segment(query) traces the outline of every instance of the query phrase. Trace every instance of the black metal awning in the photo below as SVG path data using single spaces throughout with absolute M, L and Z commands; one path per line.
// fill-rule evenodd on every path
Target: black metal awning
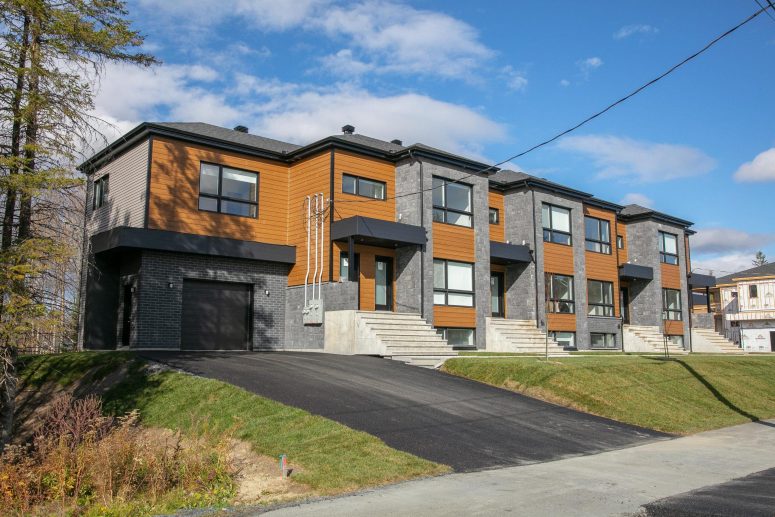
M 705 275 L 696 273 L 692 273 L 688 275 L 688 283 L 691 288 L 697 288 L 716 287 L 716 278 L 711 275 Z
M 650 267 L 627 263 L 619 266 L 619 275 L 620 279 L 631 280 L 653 280 L 654 276 L 653 269 Z
M 331 238 L 335 241 L 343 241 L 353 237 L 355 243 L 386 247 L 396 247 L 410 245 L 423 245 L 427 241 L 425 229 L 419 226 L 359 216 L 355 216 L 333 222 L 331 229 Z
M 494 264 L 499 264 L 503 265 L 521 263 L 528 263 L 532 262 L 532 256 L 531 251 L 527 245 L 517 245 L 498 242 L 494 241 L 490 241 L 490 262 Z

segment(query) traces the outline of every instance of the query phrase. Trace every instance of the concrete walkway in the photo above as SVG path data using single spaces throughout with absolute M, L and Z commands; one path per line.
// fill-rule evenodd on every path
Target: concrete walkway
M 428 515 L 497 515 L 509 513 L 522 516 L 588 515 L 593 516 L 643 514 L 643 505 L 666 497 L 721 483 L 775 466 L 775 421 L 742 425 L 671 440 L 653 442 L 630 448 L 539 464 L 446 476 L 405 483 L 341 498 L 321 501 L 269 512 L 273 516 L 294 516 L 317 515 L 335 516 Z

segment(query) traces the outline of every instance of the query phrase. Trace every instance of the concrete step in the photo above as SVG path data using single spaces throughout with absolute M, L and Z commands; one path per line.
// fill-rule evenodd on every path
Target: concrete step
M 371 329 L 376 331 L 381 330 L 391 330 L 389 331 L 397 330 L 420 331 L 424 331 L 430 328 L 433 330 L 431 326 L 425 323 L 420 323 L 398 322 L 392 323 L 379 321 L 379 323 L 373 323 L 369 322 L 369 326 Z
M 373 332 L 375 335 L 388 338 L 393 337 L 411 337 L 432 338 L 442 340 L 442 337 L 436 332 L 432 330 L 418 331 L 394 330 L 381 330 Z

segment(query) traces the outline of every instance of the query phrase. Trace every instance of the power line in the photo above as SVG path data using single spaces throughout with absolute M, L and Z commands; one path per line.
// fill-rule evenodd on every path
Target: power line
M 631 92 L 573 126 L 544 141 L 499 162 L 461 177 L 455 180 L 447 180 L 446 183 L 458 183 L 466 179 L 493 169 L 545 146 L 578 129 L 638 94 L 667 76 L 690 61 L 704 53 L 717 43 L 764 13 L 768 8 L 764 7 L 749 16 L 741 22 L 726 31 L 712 40 L 700 49 L 656 77 L 645 83 Z M 336 201 L 336 203 L 360 203 L 402 198 L 434 190 L 439 187 L 437 186 L 382 199 L 344 200 Z M 772 5 L 771 0 L 766 0 Z
M 767 0 L 769 4 L 769 6 L 765 6 L 758 0 L 754 0 L 759 6 L 760 7 L 766 11 L 767 11 L 767 15 L 775 22 L 775 17 L 768 11 L 766 10 L 770 7 L 772 7 L 775 11 L 775 7 L 770 0 Z

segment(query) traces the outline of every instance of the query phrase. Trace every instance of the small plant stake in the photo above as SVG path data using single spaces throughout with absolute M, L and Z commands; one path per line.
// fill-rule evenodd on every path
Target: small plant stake
M 288 471 L 287 458 L 286 454 L 281 454 L 279 457 L 280 461 L 279 462 L 281 472 L 281 476 L 282 478 L 286 478 L 288 474 Z

